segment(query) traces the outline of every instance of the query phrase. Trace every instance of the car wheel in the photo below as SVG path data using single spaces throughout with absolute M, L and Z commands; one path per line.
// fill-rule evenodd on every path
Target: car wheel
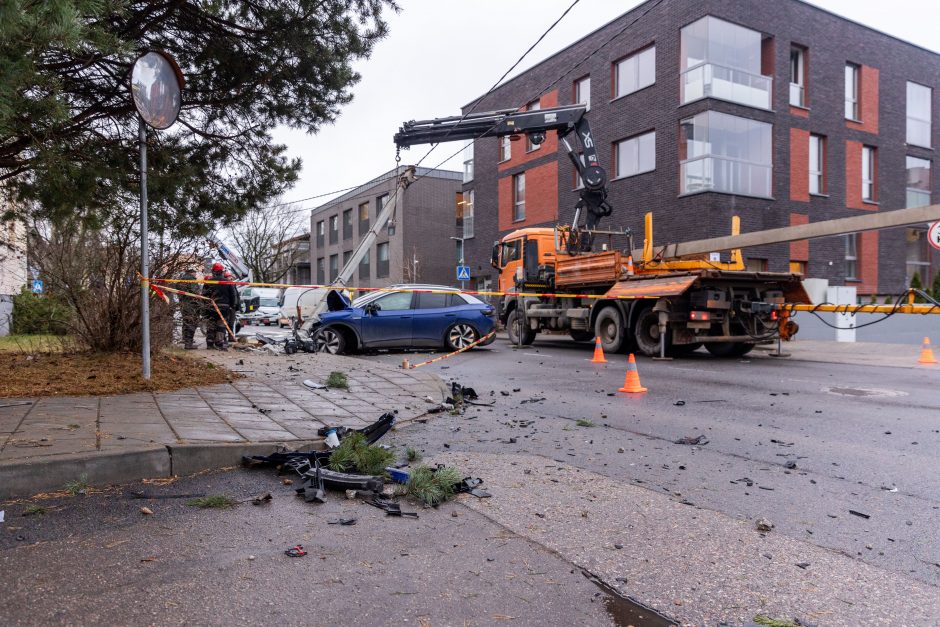
M 330 327 L 319 330 L 316 334 L 314 339 L 317 352 L 324 352 L 330 354 L 342 354 L 345 350 L 345 339 L 339 331 Z
M 519 331 L 522 324 L 522 317 L 519 313 L 518 309 L 514 309 L 509 313 L 506 324 L 506 327 L 511 345 L 519 345 Z M 522 333 L 522 345 L 530 345 L 534 340 L 536 332 L 527 326 Z
M 601 338 L 601 343 L 605 353 L 615 353 L 621 350 L 625 341 L 625 325 L 617 308 L 612 306 L 607 306 L 602 309 L 597 316 L 595 322 L 595 335 Z
M 707 351 L 713 355 L 720 358 L 739 357 L 748 354 L 754 348 L 754 344 L 750 344 L 741 342 L 711 342 L 705 344 Z
M 462 349 L 473 343 L 477 338 L 477 334 L 473 327 L 465 323 L 458 323 L 451 326 L 446 333 L 446 346 L 449 350 L 454 351 Z
M 659 319 L 659 315 L 650 308 L 643 311 L 637 316 L 634 327 L 634 334 L 635 340 L 640 351 L 646 356 L 655 357 L 659 356 L 660 348 L 660 333 L 658 323 Z M 671 349 L 667 336 L 666 350 L 668 355 Z

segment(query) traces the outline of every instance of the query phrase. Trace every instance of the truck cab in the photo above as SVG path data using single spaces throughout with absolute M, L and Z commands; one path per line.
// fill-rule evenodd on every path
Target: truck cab
M 554 265 L 556 257 L 555 242 L 555 228 L 523 228 L 510 233 L 494 244 L 491 265 L 498 270 L 498 291 L 505 292 L 511 292 L 516 291 L 516 280 L 517 270 L 523 266 L 523 252 L 526 242 L 535 242 L 538 250 L 538 265 Z

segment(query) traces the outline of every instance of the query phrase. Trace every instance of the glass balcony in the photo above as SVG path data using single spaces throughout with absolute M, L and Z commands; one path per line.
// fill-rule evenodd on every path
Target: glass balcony
M 789 100 L 790 105 L 801 107 L 805 107 L 804 100 L 804 87 L 795 83 L 790 83 Z
M 772 78 L 737 69 L 710 63 L 704 63 L 681 73 L 681 100 L 683 104 L 707 97 L 717 98 L 757 108 L 771 110 Z
M 721 157 L 709 156 L 687 161 L 681 164 L 682 194 L 689 194 L 704 192 L 721 192 L 767 198 L 771 197 L 771 186 L 772 166 L 750 163 Z

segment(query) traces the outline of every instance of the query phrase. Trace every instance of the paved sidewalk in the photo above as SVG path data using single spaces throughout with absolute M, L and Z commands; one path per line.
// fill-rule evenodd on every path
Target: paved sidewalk
M 937 366 L 925 366 L 917 363 L 922 349 L 920 344 L 914 346 L 899 344 L 864 342 L 842 342 L 815 340 L 802 340 L 797 337 L 794 341 L 781 343 L 785 359 L 866 366 L 932 369 L 940 370 Z M 759 346 L 745 358 L 758 357 L 777 358 L 770 357 L 769 353 L 776 350 L 776 344 Z M 940 353 L 935 346 L 934 353 L 940 360 Z
M 195 387 L 171 392 L 130 394 L 118 396 L 83 396 L 0 399 L 0 497 L 56 488 L 85 474 L 90 484 L 183 474 L 233 463 L 244 453 L 271 450 L 280 443 L 294 448 L 319 444 L 318 429 L 329 424 L 358 428 L 375 421 L 385 412 L 396 410 L 400 423 L 415 419 L 446 397 L 446 388 L 437 376 L 418 370 L 409 371 L 349 357 L 322 355 L 275 356 L 234 351 L 227 353 L 203 353 L 207 358 L 247 377 L 229 384 Z M 307 379 L 322 384 L 333 370 L 347 374 L 349 389 L 312 390 L 301 383 Z

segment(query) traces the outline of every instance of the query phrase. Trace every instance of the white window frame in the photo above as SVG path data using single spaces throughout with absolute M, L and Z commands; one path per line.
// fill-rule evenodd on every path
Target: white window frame
M 628 138 L 614 144 L 615 164 L 615 180 L 634 176 L 655 170 L 656 156 L 656 132 L 654 130 Z M 642 165 L 644 160 L 640 152 L 641 147 L 652 145 L 652 161 L 647 160 L 647 168 Z M 635 156 L 634 165 L 636 170 L 625 170 L 626 161 L 625 157 Z M 629 151 L 633 151 L 634 155 L 628 155 Z
M 500 143 L 499 147 L 500 151 L 499 158 L 500 163 L 508 161 L 512 158 L 512 142 L 509 135 L 506 135 L 500 138 Z
M 862 194 L 862 200 L 868 202 L 876 202 L 876 191 L 875 180 L 877 176 L 876 167 L 876 148 L 865 145 L 862 148 L 862 170 L 861 174 Z
M 474 181 L 474 142 L 471 140 L 464 149 L 463 172 L 463 182 L 465 183 Z
M 525 171 L 513 176 L 512 184 L 513 184 L 513 207 L 512 222 L 521 222 L 526 219 L 525 210 Z
M 536 144 L 532 143 L 527 134 L 526 139 L 526 153 L 537 151 L 541 148 L 541 144 Z M 536 100 L 529 103 L 526 107 L 526 111 L 536 111 L 541 110 L 541 105 L 539 100 Z
M 846 63 L 845 70 L 845 118 L 852 121 L 861 121 L 861 113 L 859 101 L 860 97 L 860 92 L 859 88 L 860 80 L 860 66 L 853 63 Z
M 475 195 L 474 190 L 466 190 L 463 194 L 463 209 L 462 213 L 463 239 L 470 239 L 474 237 L 474 209 Z
M 805 108 L 805 49 L 797 46 L 791 46 L 790 67 L 790 86 L 789 101 L 790 105 Z
M 859 280 L 858 275 L 858 233 L 845 234 L 845 278 L 848 280 Z
M 906 155 L 905 161 L 906 185 L 906 200 L 905 205 L 907 208 L 930 205 L 932 193 L 932 160 L 910 155 Z M 907 184 L 909 181 L 907 174 L 911 170 L 910 163 L 911 158 L 912 159 L 926 163 L 926 169 L 928 172 L 928 177 L 927 190 L 913 187 Z M 912 195 L 923 197 L 924 196 L 923 200 L 918 200 L 915 204 L 911 202 Z
M 636 52 L 629 56 L 617 61 L 613 65 L 613 76 L 614 90 L 613 99 L 621 98 L 641 90 L 656 83 L 656 46 L 653 45 Z M 628 91 L 624 91 L 620 81 L 621 67 L 625 64 L 629 64 L 633 67 L 624 67 L 625 72 L 630 72 L 635 80 L 635 88 Z M 651 60 L 652 64 L 651 80 L 646 83 L 641 83 L 640 63 L 645 60 Z
M 591 107 L 591 80 L 589 75 L 576 80 L 574 84 L 574 100 L 576 104 L 584 104 L 589 111 Z
M 814 134 L 810 134 L 809 139 L 809 161 L 808 166 L 809 182 L 808 189 L 810 194 L 815 195 L 825 195 L 825 181 L 824 177 L 826 156 L 825 152 L 826 142 L 824 136 Z M 814 146 L 816 154 L 816 163 L 813 162 Z
M 906 137 L 906 143 L 910 145 L 921 146 L 927 148 L 931 148 L 932 134 L 932 122 L 931 118 L 932 108 L 932 88 L 912 81 L 907 81 L 906 88 L 906 118 L 907 122 Z M 910 93 L 912 87 L 927 90 L 928 94 L 928 103 L 927 118 L 919 117 L 911 114 L 911 102 Z M 926 125 L 927 129 L 927 143 L 923 144 L 919 143 L 911 138 L 911 122 Z

